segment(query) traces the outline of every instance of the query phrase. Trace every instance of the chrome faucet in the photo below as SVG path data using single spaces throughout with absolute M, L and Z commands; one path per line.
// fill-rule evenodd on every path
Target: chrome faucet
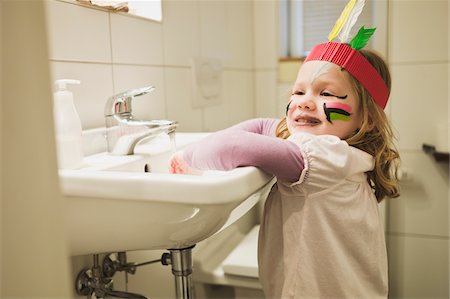
M 176 121 L 162 120 L 138 120 L 133 118 L 132 111 L 132 101 L 135 97 L 144 95 L 154 90 L 156 87 L 150 86 L 142 88 L 130 90 L 120 93 L 109 98 L 106 103 L 105 108 L 106 136 L 107 138 L 108 152 L 115 155 L 126 155 L 133 154 L 135 146 L 142 140 L 159 134 L 164 132 L 168 134 L 173 133 L 178 125 Z

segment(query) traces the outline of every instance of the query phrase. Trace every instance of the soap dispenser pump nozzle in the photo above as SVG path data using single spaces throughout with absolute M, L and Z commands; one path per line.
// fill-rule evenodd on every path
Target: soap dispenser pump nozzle
M 67 88 L 67 84 L 80 84 L 80 82 L 79 80 L 69 79 L 59 79 L 55 81 L 55 84 L 57 88 L 57 90 L 66 90 Z

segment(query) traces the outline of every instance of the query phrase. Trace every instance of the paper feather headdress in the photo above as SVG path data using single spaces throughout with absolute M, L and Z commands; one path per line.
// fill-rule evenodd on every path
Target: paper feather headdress
M 362 49 L 368 42 L 375 31 L 375 28 L 367 28 L 361 27 L 355 37 L 350 40 L 350 32 L 357 20 L 363 9 L 365 2 L 364 0 L 350 0 L 347 4 L 333 28 L 328 37 L 328 42 L 317 45 L 311 50 L 310 54 L 306 57 L 305 62 L 315 60 L 329 61 L 345 69 L 362 84 L 379 106 L 384 110 L 389 96 L 389 92 L 385 82 L 380 75 L 358 50 Z M 332 42 L 337 36 L 340 42 Z

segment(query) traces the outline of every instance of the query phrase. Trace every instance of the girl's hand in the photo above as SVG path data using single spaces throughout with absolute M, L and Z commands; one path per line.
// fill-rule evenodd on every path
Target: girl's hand
M 169 160 L 169 172 L 173 174 L 182 174 L 201 175 L 202 171 L 193 167 L 189 166 L 183 158 L 183 151 L 179 151 L 172 155 L 172 156 Z

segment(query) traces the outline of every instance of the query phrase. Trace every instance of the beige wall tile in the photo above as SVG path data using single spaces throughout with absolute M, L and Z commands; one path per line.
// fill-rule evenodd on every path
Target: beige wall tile
M 172 275 L 171 266 L 164 266 L 159 263 L 138 268 L 137 269 L 136 275 L 128 275 L 128 291 L 131 292 L 140 294 L 150 298 L 176 298 L 175 289 L 174 276 Z M 127 260 L 130 262 L 140 263 L 146 261 L 159 259 L 163 253 L 168 251 L 155 250 L 153 251 L 136 251 L 127 253 Z
M 229 55 L 227 49 L 225 36 L 226 32 L 226 20 L 225 1 L 217 1 L 199 1 L 200 43 L 200 56 L 216 58 L 225 61 Z
M 190 66 L 192 57 L 199 56 L 200 54 L 199 27 L 199 20 L 198 1 L 192 1 L 163 1 L 162 4 L 163 22 L 164 60 L 166 65 Z
M 161 23 L 143 19 L 115 14 L 111 14 L 111 30 L 112 58 L 114 63 L 125 63 L 159 65 L 163 64 L 162 26 Z
M 223 98 L 222 103 L 218 105 L 210 106 L 203 108 L 203 131 L 210 132 L 217 131 L 226 128 L 230 126 L 230 122 L 229 107 L 228 99 Z
M 390 98 L 390 108 L 394 126 L 398 131 L 399 139 L 398 143 L 401 150 L 420 150 L 423 143 L 434 143 L 435 137 L 436 126 L 444 120 L 448 119 L 448 90 L 447 85 L 448 79 L 447 64 L 412 64 L 410 65 L 392 65 L 391 69 L 393 80 L 393 86 Z
M 377 0 L 372 2 L 372 9 L 373 13 L 372 17 L 373 23 L 370 27 L 376 27 L 376 32 L 371 39 L 371 45 L 373 49 L 374 49 L 384 57 L 387 57 L 388 45 L 388 22 L 389 12 L 388 14 L 389 8 L 389 0 Z
M 256 113 L 256 117 L 277 117 L 279 112 L 278 105 L 277 88 L 275 83 L 277 82 L 277 70 L 269 71 L 255 71 L 255 91 Z
M 224 66 L 227 67 L 251 69 L 253 66 L 253 49 L 252 45 L 253 35 L 253 22 L 251 17 L 253 12 L 252 3 L 251 1 L 226 1 L 226 33 L 224 37 L 226 41 L 227 52 L 229 55 L 224 62 Z
M 251 71 L 224 71 L 223 90 L 223 100 L 221 105 L 208 107 L 204 107 L 204 129 L 207 131 L 217 131 L 254 117 L 253 84 L 253 77 Z
M 52 82 L 57 79 L 76 79 L 81 81 L 81 85 L 73 85 L 69 87 L 74 92 L 74 103 L 80 117 L 82 128 L 86 129 L 104 126 L 104 107 L 108 98 L 114 94 L 112 79 L 112 66 L 103 64 L 83 63 L 57 62 L 50 62 L 52 78 Z
M 401 197 L 389 200 L 389 227 L 388 231 L 400 233 L 410 233 L 449 237 L 449 223 L 448 216 L 449 206 L 448 193 L 449 179 L 448 166 L 444 163 L 436 163 L 432 157 L 420 152 L 401 152 L 402 168 L 408 171 L 411 178 L 401 182 Z
M 278 98 L 277 105 L 278 103 L 277 110 L 277 114 L 276 116 L 281 118 L 285 116 L 286 114 L 286 108 L 289 102 L 290 97 L 292 92 L 292 86 L 294 86 L 290 83 L 279 83 L 277 91 L 277 100 Z
M 207 132 L 212 132 L 220 130 L 226 128 L 230 126 L 230 99 L 225 96 L 225 78 L 223 81 L 223 86 L 221 99 L 221 103 L 217 105 L 209 106 L 202 108 L 203 112 L 203 130 Z
M 113 65 L 114 79 L 114 84 L 115 94 L 131 89 L 141 88 L 147 86 L 155 86 L 156 88 L 153 92 L 136 98 L 133 102 L 133 115 L 138 119 L 148 120 L 155 119 L 165 119 L 167 116 L 165 104 L 165 95 L 164 72 L 162 67 L 133 66 L 121 65 Z
M 389 268 L 390 298 L 449 298 L 449 274 L 448 270 L 449 252 L 449 239 L 444 239 L 422 238 L 417 237 L 392 235 L 388 237 L 389 250 L 388 248 L 389 262 Z
M 70 60 L 88 62 L 111 62 L 111 53 L 109 23 L 108 13 L 103 11 L 88 8 L 68 3 L 52 0 L 54 1 L 46 1 L 47 7 L 47 28 L 49 43 L 49 51 L 50 59 L 57 60 Z
M 390 60 L 392 63 L 425 61 L 446 61 L 448 57 L 448 1 L 439 1 L 435 0 L 431 1 L 414 1 L 390 1 L 390 38 L 389 46 Z
M 256 69 L 265 68 L 270 68 L 272 69 L 277 68 L 278 60 L 278 46 L 279 42 L 278 35 L 278 11 L 279 1 L 254 1 L 254 26 L 253 24 L 254 32 L 254 65 Z
M 187 68 L 175 68 L 165 67 L 165 78 L 167 110 L 168 119 L 180 122 L 177 131 L 186 132 L 199 132 L 203 130 L 203 111 L 200 107 L 196 109 L 192 108 L 192 85 L 191 70 Z
M 242 121 L 255 117 L 254 100 L 254 79 L 252 71 L 229 71 L 225 73 L 225 95 L 229 102 L 229 110 L 228 110 L 230 125 L 236 124 Z

